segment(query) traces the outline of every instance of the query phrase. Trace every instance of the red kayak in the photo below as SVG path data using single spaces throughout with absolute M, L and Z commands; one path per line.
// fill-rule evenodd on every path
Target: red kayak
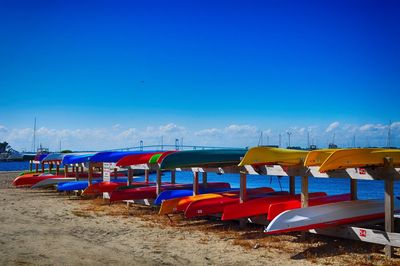
M 301 202 L 298 198 L 294 200 L 290 200 L 285 202 L 271 204 L 268 209 L 268 211 L 267 220 L 271 221 L 277 216 L 281 213 L 288 210 L 292 210 L 294 209 L 301 208 Z M 351 200 L 351 194 L 339 194 L 341 195 L 337 195 L 318 197 L 310 198 L 308 204 L 309 207 L 314 206 L 331 203 Z
M 120 190 L 115 190 L 111 193 L 110 202 L 129 200 L 155 199 L 157 197 L 156 190 L 156 186 L 149 186 L 147 187 L 132 188 Z M 186 189 L 192 189 L 194 184 L 168 184 L 161 186 L 161 191 L 169 190 Z M 230 188 L 230 184 L 222 182 L 214 182 L 210 183 L 207 183 L 207 188 Z M 205 185 L 199 183 L 199 188 L 201 188 Z
M 269 197 L 251 199 L 243 203 L 239 203 L 231 204 L 227 206 L 223 209 L 223 214 L 221 220 L 232 220 L 251 217 L 255 216 L 266 215 L 268 211 L 271 204 L 295 200 L 300 200 L 300 194 L 294 195 L 287 194 L 283 195 L 267 196 Z M 309 198 L 318 197 L 322 197 L 327 195 L 323 192 L 317 192 L 315 193 L 309 193 Z
M 13 180 L 13 185 L 17 187 L 30 187 L 43 180 L 51 178 L 57 178 L 64 177 L 64 175 L 54 176 L 56 175 L 50 174 L 37 173 L 33 174 L 27 174 L 20 176 L 19 176 Z
M 186 209 L 185 213 L 185 217 L 188 218 L 204 216 L 218 214 L 223 212 L 225 207 L 232 204 L 236 204 L 240 202 L 239 195 L 235 196 L 224 196 L 220 198 L 215 198 L 197 201 L 191 202 Z M 271 187 L 268 193 L 247 192 L 248 198 L 258 198 L 262 197 L 284 195 L 288 195 L 288 192 L 275 192 Z
M 206 195 L 202 194 L 198 196 L 191 196 L 192 200 L 184 200 L 175 206 L 176 209 L 175 212 L 185 212 L 185 211 L 190 204 L 192 202 L 200 200 L 210 200 L 208 199 L 196 199 L 196 197 L 206 197 L 204 196 Z M 269 193 L 274 191 L 270 188 L 268 187 L 259 187 L 261 188 L 257 188 L 247 189 L 247 193 L 250 194 L 256 194 Z M 214 192 L 211 194 L 218 194 L 222 196 L 224 196 L 227 194 L 233 195 L 235 196 L 239 196 L 240 192 L 241 191 L 236 189 L 236 190 L 220 192 Z
M 82 193 L 83 197 L 85 195 L 92 195 L 101 194 L 106 192 L 110 193 L 117 189 L 121 187 L 127 186 L 127 184 L 128 183 L 124 182 L 103 181 L 91 185 L 85 189 Z M 134 186 L 138 187 L 153 186 L 155 185 L 155 182 L 133 182 L 130 186 L 131 189 Z

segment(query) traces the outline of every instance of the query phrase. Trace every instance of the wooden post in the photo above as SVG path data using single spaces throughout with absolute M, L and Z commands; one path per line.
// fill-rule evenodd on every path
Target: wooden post
M 32 172 L 33 168 L 32 164 L 32 160 L 30 160 L 29 163 L 29 171 Z
M 358 199 L 357 186 L 357 180 L 355 179 L 350 179 L 350 186 L 351 200 L 356 200 Z
M 385 194 L 384 198 L 385 214 L 385 231 L 388 232 L 394 232 L 394 184 L 393 177 L 391 176 L 387 176 L 384 181 L 385 185 Z M 384 249 L 385 250 L 385 254 L 388 258 L 392 258 L 394 255 L 394 250 L 392 246 L 388 245 L 386 245 Z M 393 168 L 393 158 L 384 158 L 384 166 L 386 169 Z
M 128 187 L 130 185 L 132 185 L 133 177 L 133 168 L 132 170 L 130 166 L 128 169 L 128 179 L 127 183 Z
M 38 173 L 39 171 L 39 166 L 37 162 L 35 165 L 35 172 Z
M 88 167 L 89 168 L 88 171 L 88 182 L 89 186 L 92 185 L 93 169 L 92 164 L 90 161 Z
M 309 197 L 308 190 L 308 176 L 302 176 L 301 194 L 301 207 L 303 208 L 308 207 L 308 201 Z
M 53 163 L 49 162 L 48 165 L 48 171 L 50 174 L 53 168 Z
M 72 168 L 72 173 L 75 173 L 76 172 L 75 165 L 73 165 Z
M 194 196 L 199 194 L 199 172 L 195 171 L 193 173 L 193 194 Z
M 79 179 L 79 166 L 76 166 L 75 169 L 75 175 L 77 182 Z
M 308 207 L 309 194 L 308 191 L 308 176 L 302 176 L 301 183 L 301 208 L 305 208 Z M 302 231 L 301 234 L 302 239 L 306 239 L 306 232 L 304 231 Z
M 67 177 L 68 177 L 68 165 L 64 165 L 64 176 Z
M 60 170 L 59 163 L 56 163 L 56 174 L 58 177 Z
M 114 179 L 117 179 L 118 177 L 118 172 L 117 168 L 114 168 Z
M 157 170 L 156 177 L 156 191 L 157 197 L 161 192 L 161 188 L 162 176 L 162 172 L 161 170 Z
M 41 164 L 42 168 L 42 173 L 44 173 L 44 169 L 45 169 L 43 161 Z
M 147 168 L 145 171 L 145 181 L 146 183 L 149 182 L 149 171 Z
M 85 173 L 84 172 L 84 166 L 82 163 L 80 169 L 81 174 Z
M 289 190 L 291 195 L 295 195 L 295 176 L 289 176 Z
M 207 186 L 208 178 L 207 172 L 203 172 L 202 175 L 202 183 L 204 188 L 208 187 Z
M 243 202 L 247 201 L 247 176 L 245 172 L 240 172 L 240 203 L 245 203 Z
M 176 172 L 177 171 L 173 170 L 171 172 L 171 183 L 174 184 L 176 183 Z

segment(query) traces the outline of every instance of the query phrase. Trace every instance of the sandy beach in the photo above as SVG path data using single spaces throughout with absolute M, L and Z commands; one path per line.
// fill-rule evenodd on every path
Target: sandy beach
M 166 217 L 158 216 L 156 210 L 146 206 L 133 206 L 128 209 L 125 204 L 115 204 L 110 206 L 101 199 L 85 200 L 76 197 L 58 193 L 53 190 L 16 189 L 11 186 L 11 181 L 18 172 L 0 172 L 1 197 L 0 234 L 1 265 L 17 265 L 21 264 L 48 265 L 60 264 L 67 265 L 99 264 L 138 265 L 260 265 L 379 265 L 400 264 L 400 258 L 388 260 L 384 258 L 381 246 L 345 240 L 340 240 L 319 236 L 307 235 L 305 240 L 299 234 L 290 234 L 278 236 L 268 236 L 262 233 L 262 227 L 253 225 L 241 231 L 236 223 L 222 223 L 218 221 L 202 220 L 194 220 L 188 221 L 177 215 L 170 220 Z

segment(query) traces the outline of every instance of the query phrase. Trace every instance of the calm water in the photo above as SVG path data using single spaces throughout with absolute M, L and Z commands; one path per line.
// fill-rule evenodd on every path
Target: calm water
M 327 179 L 323 178 L 309 178 L 309 192 L 325 191 L 330 195 L 346 193 L 350 193 L 350 180 L 345 178 L 341 179 L 337 179 L 331 178 Z M 288 177 L 283 177 L 279 179 L 276 177 L 270 177 L 254 175 L 248 175 L 247 182 L 249 188 L 255 187 L 266 186 L 271 187 L 276 190 L 289 190 Z M 384 196 L 384 185 L 383 181 L 376 181 L 358 180 L 358 195 L 360 199 L 383 198 Z M 211 182 L 229 182 L 232 187 L 239 187 L 239 174 L 228 174 L 220 175 L 209 173 L 207 178 Z M 29 162 L 0 162 L 0 171 L 27 170 L 29 169 Z M 186 172 L 176 172 L 176 181 L 180 183 L 189 183 L 193 182 L 193 177 L 192 173 Z M 296 177 L 296 192 L 300 194 L 301 182 L 301 177 Z M 399 182 L 395 182 L 395 195 L 400 196 L 400 186 Z M 170 181 L 170 175 L 168 172 L 163 175 L 163 181 Z M 154 174 L 150 176 L 150 180 L 155 181 L 156 177 Z M 199 176 L 201 182 L 201 173 Z M 144 179 L 142 176 L 139 180 Z
M 25 170 L 29 170 L 29 161 L 23 161 L 21 162 L 0 162 L 0 171 L 10 171 Z

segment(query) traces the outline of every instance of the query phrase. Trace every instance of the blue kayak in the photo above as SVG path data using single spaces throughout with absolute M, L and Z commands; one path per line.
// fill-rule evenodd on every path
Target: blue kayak
M 155 205 L 161 205 L 161 203 L 165 200 L 183 197 L 190 196 L 194 195 L 193 194 L 193 190 L 168 190 L 161 192 L 153 203 Z M 199 194 L 214 193 L 222 192 L 240 190 L 236 188 L 203 188 L 205 189 L 199 188 Z
M 89 184 L 87 180 L 83 181 L 77 181 L 63 182 L 58 184 L 57 186 L 57 190 L 60 191 L 68 191 L 79 190 L 83 190 L 87 188 Z M 104 180 L 93 180 L 92 183 L 94 184 L 102 181 Z

